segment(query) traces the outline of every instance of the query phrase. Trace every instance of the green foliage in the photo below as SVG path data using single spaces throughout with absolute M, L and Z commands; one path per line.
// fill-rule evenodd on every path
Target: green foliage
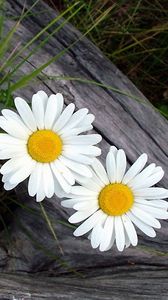
M 136 1 L 134 0 L 121 0 L 117 1 L 103 0 L 80 0 L 85 5 L 72 21 L 75 26 L 82 32 L 85 32 L 89 26 L 95 22 L 96 18 L 108 8 L 112 8 L 107 17 L 92 30 L 89 34 L 89 38 L 103 51 L 105 55 L 123 71 L 158 109 L 164 116 L 168 116 L 168 97 L 164 96 L 168 94 L 167 77 L 167 73 L 168 65 L 167 61 L 168 49 L 168 0 L 153 0 L 155 1 L 143 0 Z M 64 9 L 76 1 L 60 0 L 60 8 Z
M 12 107 L 13 105 L 13 99 L 14 101 L 12 94 L 10 93 L 10 89 L 5 89 L 7 90 L 3 89 L 0 89 L 0 103 L 4 104 L 3 105 L 3 106 L 8 107 Z

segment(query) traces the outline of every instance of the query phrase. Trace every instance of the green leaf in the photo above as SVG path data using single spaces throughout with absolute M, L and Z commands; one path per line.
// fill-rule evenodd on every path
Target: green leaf
M 71 6 L 62 13 L 55 18 L 48 24 L 39 32 L 29 41 L 18 51 L 16 55 L 12 57 L 13 58 L 9 60 L 7 64 L 6 62 L 6 67 L 10 66 L 23 52 L 24 51 L 30 46 L 43 34 L 52 26 L 57 22 L 76 6 L 79 2 L 77 2 Z M 55 29 L 52 33 L 48 35 L 46 39 L 43 41 L 24 58 L 24 60 L 22 60 L 20 64 L 18 64 L 10 74 L 10 75 L 14 73 L 29 57 L 39 49 L 46 44 L 49 39 L 54 33 L 58 32 L 59 29 L 63 27 L 61 25 Z M 77 13 L 79 10 L 79 9 L 75 12 Z M 81 10 L 81 7 L 80 8 Z
M 53 57 L 45 63 L 35 70 L 27 75 L 23 76 L 20 80 L 11 86 L 11 92 L 12 92 L 18 89 L 22 88 L 28 84 L 32 79 L 36 77 L 47 67 L 52 63 L 56 61 L 61 57 L 70 49 L 79 41 L 89 33 L 95 27 L 104 19 L 111 9 L 112 8 L 108 9 L 102 14 L 100 18 L 97 19 L 97 21 L 95 21 L 94 25 L 93 25 L 82 35 L 75 41 L 66 48 L 65 48 L 59 53 Z M 80 8 L 81 8 L 84 6 L 82 5 Z

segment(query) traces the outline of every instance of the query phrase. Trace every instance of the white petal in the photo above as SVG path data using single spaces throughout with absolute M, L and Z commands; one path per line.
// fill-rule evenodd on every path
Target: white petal
M 59 171 L 56 164 L 54 162 L 50 164 L 51 166 L 51 168 L 57 180 L 62 188 L 64 192 L 69 193 L 70 193 L 71 187 L 67 182 Z
M 130 211 L 138 218 L 146 224 L 155 228 L 161 228 L 160 222 L 156 219 L 154 218 L 148 213 L 144 211 L 138 207 L 137 208 L 135 204 Z
M 86 115 L 84 119 L 79 122 L 81 123 L 78 123 L 78 127 L 86 127 L 91 126 L 91 125 L 93 122 L 95 118 L 96 117 L 92 114 L 87 114 L 89 115 Z
M 19 97 L 16 97 L 14 101 L 15 101 L 15 105 L 23 121 L 27 126 L 30 130 L 35 131 L 37 130 L 36 122 L 33 114 L 29 106 L 26 101 Z
M 95 182 L 95 184 L 99 186 L 100 188 L 100 189 L 104 187 L 104 184 L 101 180 L 93 170 L 93 169 L 90 168 L 90 169 L 92 173 L 92 175 L 91 180 Z
M 36 95 L 38 95 L 40 98 L 42 102 L 44 108 L 44 112 L 46 109 L 48 98 L 47 94 L 43 91 L 41 90 L 42 91 L 38 91 Z
M 119 251 L 123 251 L 124 250 L 125 242 L 125 238 L 124 229 L 121 217 L 119 216 L 115 216 L 114 219 L 115 234 L 116 236 L 116 244 L 117 248 Z
M 83 235 L 89 231 L 99 222 L 101 222 L 101 219 L 104 218 L 104 213 L 100 210 L 97 211 L 84 222 L 74 231 L 74 236 L 79 236 Z
M 99 143 L 102 139 L 102 137 L 98 134 L 90 134 L 86 135 L 82 135 L 73 137 L 74 136 L 65 138 L 64 139 L 65 144 L 74 145 L 93 145 Z
M 100 219 L 100 221 L 96 224 L 92 230 L 90 239 L 91 241 L 91 245 L 94 249 L 98 247 L 99 246 L 102 239 L 104 235 L 103 228 L 104 223 L 106 222 L 107 216 L 108 215 L 104 214 L 103 215 Z
M 141 155 L 129 169 L 126 173 L 122 181 L 125 184 L 129 183 L 129 181 L 130 181 L 142 170 L 145 165 L 147 161 L 147 153 L 146 155 L 145 153 Z
M 73 171 L 77 173 L 86 177 L 92 177 L 92 174 L 88 167 L 81 164 L 73 161 L 64 157 L 60 156 L 59 159 L 62 163 Z
M 89 202 L 95 201 L 95 199 L 91 197 L 78 197 L 70 199 L 66 200 L 63 200 L 61 203 L 62 206 L 65 207 L 69 208 L 73 208 L 75 204 L 82 202 L 91 201 Z
M 65 145 L 64 147 L 64 151 L 71 154 L 75 154 L 73 155 L 80 153 L 85 155 L 94 156 L 99 156 L 101 153 L 101 149 L 95 146 L 85 146 L 85 147 L 78 145 Z
M 125 238 L 125 248 L 128 248 L 131 244 L 130 240 L 126 231 L 127 230 L 124 230 Z M 124 227 L 124 229 L 125 229 L 125 228 Z
M 26 155 L 22 157 L 15 157 L 9 160 L 1 167 L 0 172 L 2 174 L 8 174 L 8 173 L 16 171 L 18 169 L 23 166 L 26 159 L 27 159 L 27 155 Z
M 73 214 L 68 220 L 70 223 L 77 223 L 82 221 L 86 219 L 96 212 L 98 210 L 95 208 L 91 208 L 87 210 L 78 211 Z
M 12 119 L 9 121 L 8 121 L 3 117 L 0 116 L 0 127 L 9 134 L 15 137 L 20 139 L 27 140 L 29 135 L 31 134 L 31 132 L 28 128 L 27 129 L 23 123 L 23 126 L 18 122 L 16 120 Z
M 168 212 L 162 209 L 161 209 L 154 207 L 141 204 L 138 204 L 138 203 L 133 206 L 137 207 L 153 216 L 154 218 L 163 219 L 168 219 Z
M 54 182 L 55 192 L 56 196 L 60 198 L 67 197 L 67 193 L 64 192 L 61 186 L 56 178 L 54 178 Z M 69 194 L 68 195 L 69 197 Z
M 135 198 L 135 203 L 139 203 L 144 205 L 156 207 L 167 210 L 168 208 L 168 202 L 163 200 L 147 200 L 139 198 Z
M 19 115 L 15 112 L 9 109 L 4 109 L 1 111 L 3 116 L 8 120 L 11 120 L 12 119 L 22 124 L 22 121 Z
M 79 200 L 75 201 L 74 199 L 69 199 L 71 200 L 65 200 L 61 201 L 61 205 L 66 208 L 73 208 L 73 205 L 79 202 L 77 201 Z
M 49 164 L 45 163 L 47 164 L 43 164 L 43 169 L 42 167 L 43 173 L 43 177 L 44 187 L 44 191 L 47 198 L 51 198 L 53 196 L 54 192 L 54 181 L 53 177 Z
M 64 127 L 62 131 L 64 133 L 60 134 L 61 136 L 61 138 L 66 139 L 71 137 L 71 138 L 80 134 L 81 133 L 88 131 L 93 129 L 93 126 L 91 125 L 87 125 L 89 126 L 82 126 L 78 128 L 68 128 L 64 130 Z
M 107 176 L 107 174 L 104 167 L 101 162 L 97 159 L 95 158 L 92 165 L 93 169 L 102 182 L 106 185 L 109 184 L 109 180 Z
M 29 195 L 33 197 L 37 192 L 40 187 L 40 185 L 42 174 L 42 165 L 41 163 L 37 163 L 36 166 L 30 175 L 28 185 L 28 191 Z
M 136 246 L 138 242 L 137 234 L 135 229 L 134 226 L 131 221 L 128 217 L 127 215 L 123 215 L 122 218 L 123 224 L 124 226 L 130 241 L 133 246 Z
M 82 185 L 82 186 L 88 189 L 97 193 L 99 193 L 101 190 L 102 189 L 100 185 L 98 185 L 98 183 L 94 180 L 93 176 L 92 178 L 85 178 L 85 183 L 83 180 Z
M 115 231 L 113 228 L 113 232 L 109 246 L 103 251 L 108 251 L 109 250 L 113 247 L 116 236 L 115 238 Z
M 108 177 L 110 182 L 112 183 L 116 181 L 116 164 L 115 157 L 112 151 L 109 151 L 106 158 L 106 166 Z
M 156 233 L 152 227 L 146 224 L 138 218 L 131 213 L 131 211 L 127 212 L 126 214 L 137 227 L 148 236 L 151 237 L 155 237 L 156 235 Z
M 152 174 L 154 170 L 156 165 L 153 163 L 148 166 L 141 172 L 130 181 L 129 181 L 128 185 L 131 187 L 137 188 L 141 182 L 145 181 L 151 174 L 152 176 Z
M 31 173 L 36 165 L 36 162 L 33 160 L 29 159 L 28 158 L 26 162 L 25 160 L 24 166 L 17 171 L 11 176 L 10 180 L 9 180 L 11 184 L 14 184 L 19 183 L 26 179 Z
M 19 124 L 19 132 L 22 128 L 22 133 L 23 131 L 27 133 L 25 138 L 33 132 L 29 129 L 27 127 L 23 122 L 19 115 L 13 111 L 8 109 L 4 109 L 3 108 L 2 113 L 7 121 L 8 121 L 8 127 L 10 127 L 11 122 L 14 121 L 15 121 L 14 125 L 18 127 Z M 8 140 L 7 139 L 7 137 L 6 138 L 5 140 L 7 141 L 10 141 L 13 139 L 13 142 L 18 144 L 20 140 L 20 143 L 27 142 L 26 140 L 24 141 L 20 139 L 17 139 L 11 136 L 6 134 L 8 136 Z M 2 121 L 4 120 L 2 117 Z M 1 134 L 1 135 L 5 135 L 5 134 Z
M 84 175 L 79 175 L 79 174 L 73 171 L 72 171 L 76 182 L 80 184 L 81 185 L 86 184 L 84 183 L 88 182 L 88 178 L 83 176 Z
M 150 187 L 152 188 L 146 188 L 138 189 L 134 191 L 134 196 L 137 197 L 142 197 L 148 199 L 161 199 L 168 198 L 168 190 L 163 188 L 153 187 L 154 188 Z
M 98 201 L 96 200 L 94 201 L 81 201 L 73 205 L 73 209 L 78 210 L 76 211 L 81 210 L 87 210 L 91 208 L 99 209 L 97 208 L 99 208 Z
M 110 150 L 113 154 L 115 159 L 116 159 L 118 150 L 115 146 L 110 146 Z
M 45 128 L 47 129 L 51 129 L 56 119 L 57 113 L 57 99 L 56 95 L 51 95 L 48 100 L 45 114 L 44 119 Z
M 114 217 L 110 216 L 108 216 L 105 222 L 105 224 L 103 230 L 103 237 L 102 237 L 99 249 L 100 251 L 104 251 L 109 247 L 112 237 L 114 229 Z
M 140 186 L 143 187 L 149 187 L 154 185 L 160 181 L 163 177 L 164 176 L 164 172 L 162 168 L 161 167 L 157 167 L 159 168 L 158 172 L 152 175 L 146 179 L 146 181 Z
M 9 182 L 5 182 L 4 185 L 4 189 L 8 191 L 13 189 L 18 185 L 16 184 L 12 184 Z
M 3 175 L 1 180 L 3 181 L 1 182 L 5 182 L 4 183 L 9 181 L 13 173 L 12 172 L 10 173 Z
M 98 193 L 94 191 L 88 189 L 82 186 L 73 186 L 71 190 L 71 193 L 75 195 L 84 196 L 91 196 L 91 197 L 95 196 L 95 198 L 97 197 Z
M 93 249 L 94 247 L 94 249 L 98 247 L 99 245 L 104 232 L 103 231 L 102 225 L 99 221 L 99 223 L 95 225 L 92 231 L 91 236 L 91 245 Z
M 0 159 L 5 159 L 16 158 L 24 156 L 26 156 L 27 152 L 25 147 L 19 147 L 21 146 L 17 147 L 13 146 L 13 147 L 6 149 L 0 150 Z
M 78 111 L 73 114 L 71 118 L 67 124 L 60 132 L 60 134 L 64 133 L 64 130 L 68 129 L 68 130 L 73 128 L 75 127 L 84 119 L 88 112 L 88 109 L 84 108 L 83 109 L 79 109 Z
M 75 107 L 76 106 L 72 103 L 68 105 L 64 110 L 60 116 L 57 120 L 55 124 L 54 125 L 53 130 L 57 132 L 58 132 L 64 127 L 71 117 L 74 111 Z
M 72 161 L 81 163 L 87 165 L 91 165 L 93 162 L 94 158 L 86 156 L 86 155 L 79 154 L 73 153 L 68 152 L 70 151 L 63 151 L 62 153 L 62 157 L 64 157 L 68 159 L 71 159 Z
M 38 202 L 42 202 L 40 201 L 44 200 L 45 196 L 44 187 L 42 183 L 41 186 L 38 187 L 38 190 L 36 196 L 36 201 Z
M 74 185 L 75 183 L 75 179 L 73 173 L 61 162 L 58 158 L 55 162 L 55 163 L 57 167 L 57 168 L 61 174 L 62 174 L 65 179 L 70 185 Z
M 64 103 L 64 99 L 62 94 L 60 93 L 55 94 L 57 95 L 53 95 L 56 96 L 57 104 L 57 113 L 55 117 L 56 121 L 58 119 L 62 112 Z
M 19 139 L 9 135 L 10 134 L 0 133 L 0 145 L 4 144 L 7 145 L 26 145 L 27 143 L 27 141 L 25 140 Z
M 32 111 L 34 115 L 36 122 L 38 128 L 40 129 L 44 129 L 44 119 L 45 107 L 43 97 L 42 99 L 39 93 L 36 94 L 34 94 L 32 98 Z M 48 100 L 48 97 L 47 98 Z
M 120 183 L 122 180 L 125 173 L 126 167 L 126 159 L 125 152 L 121 149 L 119 149 L 117 153 L 116 162 L 116 182 Z

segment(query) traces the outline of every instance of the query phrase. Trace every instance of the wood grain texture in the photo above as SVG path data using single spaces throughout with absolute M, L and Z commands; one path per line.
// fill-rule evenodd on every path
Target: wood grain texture
M 150 239 L 139 232 L 139 247 L 126 249 L 122 254 L 117 252 L 115 248 L 105 253 L 100 253 L 96 250 L 91 249 L 89 242 L 84 238 L 73 238 L 72 233 L 73 229 L 60 223 L 66 220 L 69 213 L 60 207 L 60 200 L 55 198 L 44 202 L 46 211 L 51 220 L 64 254 L 61 254 L 57 243 L 53 238 L 42 216 L 39 205 L 26 194 L 26 183 L 17 188 L 17 192 L 20 205 L 23 203 L 28 209 L 18 207 L 11 217 L 8 233 L 11 239 L 6 239 L 6 231 L 0 232 L 0 299 L 93 299 L 112 299 L 116 300 L 123 299 L 168 299 L 168 271 L 167 252 L 168 238 L 167 221 L 162 221 L 162 229 L 158 230 L 156 239 Z M 94 80 L 105 85 L 109 85 L 142 99 L 142 103 L 108 89 L 90 84 L 86 84 L 75 81 L 58 80 L 54 81 L 45 80 L 41 78 L 30 86 L 15 94 L 24 96 L 28 101 L 37 90 L 42 89 L 48 93 L 61 91 L 64 95 L 67 104 L 73 101 L 77 108 L 88 107 L 91 112 L 95 114 L 94 131 L 100 132 L 104 138 L 101 144 L 103 152 L 102 159 L 104 159 L 110 145 L 115 145 L 122 148 L 126 151 L 129 162 L 133 162 L 142 152 L 147 152 L 150 162 L 155 162 L 163 167 L 165 171 L 165 176 L 161 183 L 165 188 L 168 181 L 168 161 L 167 157 L 168 123 L 153 107 L 137 88 L 107 59 L 103 56 L 100 50 L 85 38 L 80 41 L 61 58 L 46 69 L 45 73 L 49 75 L 79 77 L 90 80 Z M 20 71 L 19 78 L 43 63 L 79 38 L 81 34 L 72 26 L 68 24 L 56 35 L 51 38 L 46 46 L 24 64 Z M 33 9 L 34 14 L 22 22 L 15 37 L 14 44 L 20 39 L 24 42 L 28 40 L 51 20 L 57 13 L 40 0 L 38 5 Z M 23 0 L 9 0 L 7 4 L 9 16 L 21 14 Z M 11 20 L 6 22 L 6 30 L 15 23 Z M 27 8 L 35 1 L 27 0 L 26 4 Z

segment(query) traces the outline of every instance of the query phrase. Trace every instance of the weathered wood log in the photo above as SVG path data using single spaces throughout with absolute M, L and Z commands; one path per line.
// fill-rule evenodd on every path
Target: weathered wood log
M 28 196 L 24 184 L 17 191 L 19 207 L 12 213 L 7 236 L 5 230 L 0 233 L 0 299 L 100 299 L 168 299 L 167 244 L 167 221 L 162 221 L 162 229 L 158 231 L 157 238 L 153 239 L 144 236 L 139 231 L 139 247 L 126 249 L 122 254 L 118 253 L 115 248 L 105 253 L 101 253 L 97 250 L 92 250 L 87 239 L 81 238 L 75 239 L 72 234 L 73 228 L 62 223 L 66 221 L 69 212 L 61 208 L 59 199 L 45 200 L 44 206 L 56 232 L 59 243 L 55 241 L 42 215 L 40 206 Z M 59 91 L 64 94 L 67 103 L 74 102 L 77 108 L 88 107 L 96 116 L 94 131 L 102 133 L 103 139 L 101 144 L 103 151 L 102 159 L 104 158 L 110 145 L 114 144 L 118 147 L 122 147 L 126 152 L 130 162 L 134 161 L 143 151 L 148 154 L 150 162 L 155 162 L 163 167 L 166 174 L 161 183 L 165 188 L 168 181 L 168 163 L 167 156 L 168 122 L 153 107 L 137 88 L 107 59 L 102 55 L 101 51 L 84 37 L 60 59 L 45 70 L 47 75 L 78 77 L 90 80 L 94 80 L 103 85 L 110 86 L 142 99 L 142 103 L 106 88 L 90 84 L 85 84 L 78 81 L 70 81 L 62 80 L 52 81 L 41 78 L 29 87 L 15 93 L 29 99 L 39 89 L 45 90 L 48 94 Z M 20 76 L 36 68 L 63 49 L 82 36 L 74 27 L 68 24 L 48 41 L 47 45 L 25 63 L 20 70 Z M 41 1 L 33 9 L 33 14 L 22 22 L 16 35 L 14 43 L 21 39 L 24 43 L 28 40 L 58 14 Z M 21 0 L 8 0 L 7 6 L 9 15 L 20 15 L 23 5 Z M 6 21 L 6 29 L 10 28 L 14 23 L 13 19 Z M 26 6 L 30 7 L 34 1 L 28 0 Z M 61 254 L 59 245 L 63 250 L 63 254 Z M 40 11 L 44 12 L 41 17 Z

